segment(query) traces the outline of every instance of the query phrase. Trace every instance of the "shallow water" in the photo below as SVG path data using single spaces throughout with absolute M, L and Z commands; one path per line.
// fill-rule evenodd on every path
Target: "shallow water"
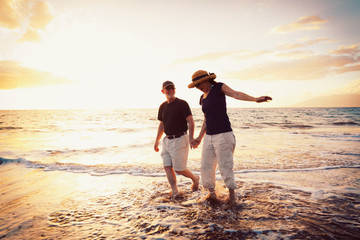
M 134 176 L 126 174 L 118 175 L 110 175 L 98 177 L 83 173 L 77 174 L 60 171 L 46 172 L 17 165 L 10 164 L 1 169 L 2 178 L 1 199 L 1 217 L 0 238 L 11 239 L 179 239 L 356 239 L 360 233 L 360 222 L 358 217 L 360 213 L 360 170 L 356 168 L 321 170 L 315 175 L 309 172 L 288 172 L 275 175 L 271 173 L 244 173 L 237 175 L 236 181 L 239 186 L 237 193 L 237 206 L 229 207 L 226 203 L 227 191 L 223 186 L 222 180 L 218 182 L 216 192 L 223 202 L 217 203 L 207 201 L 207 194 L 204 189 L 194 192 L 190 192 L 191 182 L 183 177 L 178 177 L 178 183 L 182 196 L 174 200 L 170 199 L 168 182 L 162 177 L 154 177 Z
M 169 198 L 169 188 L 162 166 L 160 154 L 152 150 L 157 128 L 156 109 L 138 110 L 126 110 L 0 111 L 0 215 L 0 238 L 11 239 L 174 239 L 356 239 L 360 234 L 360 108 L 300 108 L 296 109 L 229 109 L 229 115 L 237 142 L 234 167 L 238 190 L 238 205 L 229 209 L 225 203 L 213 204 L 206 200 L 207 194 L 204 190 L 190 192 L 191 183 L 184 177 L 178 177 L 178 183 L 183 195 L 174 201 Z M 199 174 L 201 148 L 190 151 L 188 166 L 195 174 Z M 200 109 L 193 109 L 197 135 L 202 121 L 202 115 Z M 225 201 L 228 194 L 218 174 L 218 195 Z

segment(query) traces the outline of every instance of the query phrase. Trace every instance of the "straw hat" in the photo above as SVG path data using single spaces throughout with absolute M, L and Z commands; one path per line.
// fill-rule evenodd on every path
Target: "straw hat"
M 196 85 L 200 83 L 208 80 L 212 80 L 216 78 L 216 75 L 214 73 L 210 73 L 206 71 L 202 70 L 197 70 L 192 76 L 192 83 L 188 85 L 188 88 L 192 88 L 196 86 Z

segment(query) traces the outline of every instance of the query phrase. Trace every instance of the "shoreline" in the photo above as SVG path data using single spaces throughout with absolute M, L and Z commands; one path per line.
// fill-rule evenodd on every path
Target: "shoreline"
M 132 165 L 122 166 L 118 165 L 108 166 L 100 164 L 96 165 L 80 165 L 75 163 L 59 162 L 47 162 L 30 161 L 23 158 L 6 158 L 0 157 L 0 166 L 11 164 L 20 164 L 27 168 L 34 169 L 40 169 L 46 172 L 59 171 L 74 173 L 84 173 L 93 176 L 121 175 L 126 174 L 133 176 L 154 177 L 167 177 L 159 162 L 150 169 L 151 165 L 142 168 Z M 332 165 L 315 167 L 293 168 L 270 168 L 254 169 L 245 167 L 241 170 L 234 169 L 235 176 L 239 176 L 249 174 L 285 173 L 298 172 L 298 173 L 305 172 L 319 172 L 340 169 L 360 169 L 360 164 L 352 164 L 350 165 Z M 200 175 L 199 169 L 191 165 L 191 169 L 196 175 Z M 221 180 L 220 173 L 217 169 L 216 175 Z

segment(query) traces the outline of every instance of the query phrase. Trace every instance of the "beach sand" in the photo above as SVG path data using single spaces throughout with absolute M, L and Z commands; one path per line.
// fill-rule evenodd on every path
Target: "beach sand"
M 251 173 L 236 176 L 238 187 L 238 205 L 231 207 L 224 203 L 215 203 L 207 201 L 207 193 L 202 187 L 199 191 L 191 192 L 191 181 L 183 177 L 178 177 L 178 185 L 183 195 L 174 200 L 169 197 L 170 189 L 165 176 L 155 177 L 135 176 L 127 174 L 117 174 L 102 176 L 92 176 L 86 173 L 77 173 L 61 171 L 45 171 L 41 169 L 33 169 L 17 164 L 0 165 L 1 185 L 0 239 L 360 239 L 360 198 L 358 178 L 343 180 L 351 184 L 347 186 L 341 185 L 341 178 L 360 175 L 360 169 L 356 168 L 324 170 L 317 173 L 319 179 L 325 179 L 316 183 L 309 178 L 314 179 L 314 172 L 300 172 L 268 173 Z M 227 191 L 219 179 L 216 192 L 225 203 Z M 332 184 L 328 184 L 326 177 L 333 178 Z

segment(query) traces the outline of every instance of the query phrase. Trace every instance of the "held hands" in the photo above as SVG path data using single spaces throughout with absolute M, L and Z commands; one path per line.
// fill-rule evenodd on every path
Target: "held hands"
M 193 137 L 189 137 L 190 148 L 193 149 L 197 148 L 196 147 L 193 143 L 194 143 L 194 141 Z
M 198 139 L 190 139 L 190 147 L 193 149 L 197 148 L 201 141 L 201 138 L 196 138 Z M 156 141 L 154 145 L 154 150 L 157 152 L 159 152 L 159 141 Z
M 192 149 L 196 149 L 199 145 L 201 142 L 201 138 L 197 137 L 199 138 L 193 139 L 194 140 L 190 142 L 190 145 Z
M 257 104 L 258 103 L 271 101 L 273 99 L 271 97 L 267 96 L 263 96 L 256 98 L 256 100 Z

